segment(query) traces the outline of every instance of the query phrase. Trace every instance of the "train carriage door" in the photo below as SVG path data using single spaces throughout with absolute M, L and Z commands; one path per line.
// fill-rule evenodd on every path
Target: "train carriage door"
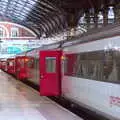
M 61 58 L 62 52 L 60 51 L 40 51 L 40 95 L 45 96 L 56 96 L 61 94 Z

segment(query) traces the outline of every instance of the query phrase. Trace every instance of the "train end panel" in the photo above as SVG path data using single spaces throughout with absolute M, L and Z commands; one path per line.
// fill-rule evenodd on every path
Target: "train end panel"
M 62 51 L 51 51 L 45 50 L 47 51 L 40 51 L 40 64 L 39 62 L 40 66 L 40 95 L 43 96 L 57 96 L 61 95 L 61 59 Z

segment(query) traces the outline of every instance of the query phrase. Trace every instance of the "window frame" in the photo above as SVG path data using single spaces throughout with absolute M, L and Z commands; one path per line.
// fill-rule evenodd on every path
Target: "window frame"
M 19 28 L 17 27 L 11 27 L 11 37 L 14 38 L 19 37 Z M 14 32 L 15 32 L 15 33 L 14 34 Z M 16 35 L 16 33 L 17 33 L 17 34 Z

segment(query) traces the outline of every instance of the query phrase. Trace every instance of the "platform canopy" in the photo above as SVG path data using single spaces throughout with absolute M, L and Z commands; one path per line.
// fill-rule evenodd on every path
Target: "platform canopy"
M 69 24 L 67 19 L 69 18 L 69 13 L 74 13 L 74 11 L 78 11 L 76 12 L 77 14 L 75 15 L 79 17 L 83 13 L 81 12 L 87 10 L 85 9 L 93 8 L 97 8 L 101 9 L 105 6 L 110 5 L 114 5 L 120 2 L 118 1 L 120 0 L 0 0 L 0 18 L 1 20 L 5 20 L 17 23 L 25 26 L 29 28 L 35 32 L 39 37 L 42 35 L 50 36 L 52 34 L 57 33 L 67 28 Z

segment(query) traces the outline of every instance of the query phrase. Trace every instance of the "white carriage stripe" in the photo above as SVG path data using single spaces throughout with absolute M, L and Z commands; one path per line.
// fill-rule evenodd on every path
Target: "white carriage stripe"
M 107 38 L 100 40 L 93 41 L 89 42 L 76 45 L 63 48 L 65 49 L 63 50 L 67 53 L 73 53 L 86 52 L 93 51 L 104 50 L 110 48 L 108 49 L 113 48 L 117 48 L 115 47 L 119 48 L 120 46 L 120 36 L 114 36 L 116 37 Z

